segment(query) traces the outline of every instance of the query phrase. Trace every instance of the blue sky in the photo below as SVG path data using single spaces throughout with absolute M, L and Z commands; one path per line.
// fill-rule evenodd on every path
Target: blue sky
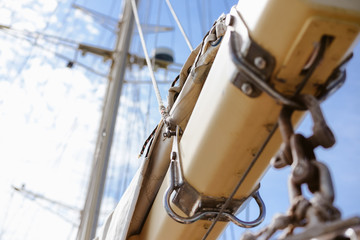
M 60 239 L 74 239 L 79 212 L 17 193 L 10 187 L 25 184 L 26 189 L 79 209 L 82 207 L 99 121 L 106 83 L 106 79 L 76 65 L 73 69 L 66 68 L 67 61 L 55 55 L 56 51 L 70 60 L 76 59 L 102 73 L 106 73 L 110 63 L 92 55 L 81 56 L 72 49 L 60 44 L 52 44 L 41 38 L 29 42 L 0 32 L 0 144 L 1 148 L 0 189 L 0 235 L 0 239 L 47 239 L 50 233 Z M 356 184 L 360 182 L 359 168 L 360 116 L 360 99 L 358 95 L 360 91 L 360 46 L 358 45 L 353 59 L 348 65 L 348 77 L 345 85 L 322 105 L 324 113 L 337 139 L 337 143 L 331 150 L 318 150 L 318 159 L 327 163 L 332 173 L 336 192 L 336 204 L 342 211 L 345 218 L 360 213 L 357 205 L 360 201 L 360 194 L 356 189 Z M 99 21 L 69 6 L 73 4 L 81 5 L 117 19 L 120 8 L 120 1 L 87 1 L 25 0 L 19 1 L 5 0 L 0 2 L 0 24 L 10 25 L 15 29 L 41 32 L 112 49 L 116 34 L 103 28 Z M 112 209 L 131 178 L 131 174 L 124 175 L 125 169 L 132 173 L 138 165 L 137 155 L 143 142 L 160 118 L 151 85 L 124 85 L 122 97 L 108 177 L 109 183 L 106 188 L 102 218 Z M 222 12 L 226 12 L 236 1 L 172 0 L 174 7 L 194 47 L 200 43 L 205 32 Z M 141 22 L 175 27 L 175 32 L 145 35 L 149 52 L 156 46 L 165 46 L 175 49 L 175 62 L 184 63 L 189 53 L 187 46 L 169 13 L 164 0 L 160 8 L 157 1 L 142 1 L 140 12 Z M 270 169 L 263 180 L 261 192 L 268 207 L 268 215 L 265 222 L 269 222 L 274 212 L 285 212 L 288 206 L 287 193 L 287 178 L 289 169 L 275 170 Z M 136 79 L 149 80 L 147 71 L 135 67 L 125 75 L 128 81 Z M 158 71 L 157 80 L 172 80 L 177 73 Z M 130 51 L 143 56 L 136 34 Z M 300 130 L 306 134 L 310 133 L 311 125 L 307 117 Z M 161 85 L 162 97 L 166 98 L 167 85 Z M 114 27 L 113 19 L 106 19 L 107 27 Z M 39 45 L 52 51 L 46 51 L 33 45 Z M 203 6 L 204 12 L 199 11 L 199 6 Z M 159 10 L 162 14 L 150 14 Z M 243 230 L 237 229 L 237 236 Z M 231 238 L 229 232 L 224 238 Z M 251 210 L 250 215 L 257 214 Z

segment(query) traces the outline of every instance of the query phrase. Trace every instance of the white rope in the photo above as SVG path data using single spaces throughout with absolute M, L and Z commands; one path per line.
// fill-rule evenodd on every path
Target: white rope
M 166 2 L 176 22 L 178 26 L 179 27 L 182 34 L 191 52 L 192 50 L 193 52 L 193 48 L 180 22 L 170 2 L 170 0 L 166 0 Z
M 160 93 L 155 77 L 151 62 L 147 51 L 145 42 L 142 29 L 140 23 L 138 12 L 135 0 L 131 0 L 132 8 L 135 20 L 140 38 L 140 39 L 145 57 L 146 62 L 149 70 L 152 82 L 155 92 L 156 96 L 159 106 L 161 114 L 164 115 L 165 108 L 161 97 Z

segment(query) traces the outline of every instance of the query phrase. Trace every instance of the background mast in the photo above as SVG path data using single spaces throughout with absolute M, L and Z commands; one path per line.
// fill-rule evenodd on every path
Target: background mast
M 95 149 L 87 195 L 81 217 L 81 220 L 77 236 L 77 240 L 87 240 L 92 239 L 95 237 L 100 209 L 105 183 L 106 176 L 115 126 L 123 82 L 126 68 L 128 51 L 133 30 L 134 22 L 134 18 L 132 12 L 130 0 L 124 0 L 123 5 L 122 12 L 119 23 L 119 30 L 117 34 L 117 39 L 115 49 L 113 52 L 113 60 L 109 75 L 109 79 L 106 94 L 104 99 L 104 103 L 101 121 L 100 125 Z M 139 0 L 135 0 L 136 4 Z

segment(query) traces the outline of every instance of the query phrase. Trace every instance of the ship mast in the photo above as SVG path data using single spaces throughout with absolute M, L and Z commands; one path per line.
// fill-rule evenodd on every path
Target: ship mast
M 132 13 L 131 2 L 128 0 L 124 0 L 121 17 L 119 23 L 119 30 L 117 34 L 117 39 L 115 49 L 113 52 L 113 60 L 109 75 L 109 79 L 106 94 L 104 98 L 104 103 L 101 121 L 98 134 L 93 160 L 92 167 L 88 189 L 84 207 L 82 213 L 80 225 L 77 236 L 77 240 L 87 240 L 92 239 L 95 237 L 100 209 L 105 183 L 106 176 L 112 144 L 113 136 L 117 115 L 121 93 L 126 67 L 128 51 L 133 30 L 134 22 L 134 18 Z

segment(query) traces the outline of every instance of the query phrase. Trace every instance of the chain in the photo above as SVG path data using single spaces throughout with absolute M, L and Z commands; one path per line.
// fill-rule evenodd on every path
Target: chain
M 298 227 L 302 227 L 306 229 L 313 227 L 320 223 L 325 223 L 340 219 L 341 214 L 339 210 L 333 206 L 334 196 L 334 191 L 330 173 L 326 165 L 316 160 L 314 149 L 319 146 L 328 148 L 334 145 L 335 139 L 323 116 L 319 103 L 316 98 L 310 95 L 301 95 L 296 98 L 300 103 L 304 104 L 311 113 L 313 124 L 313 135 L 307 138 L 300 134 L 296 134 L 291 123 L 291 119 L 294 109 L 286 106 L 281 111 L 278 123 L 283 140 L 280 150 L 272 160 L 272 165 L 276 168 L 281 168 L 290 165 L 291 169 L 288 186 L 289 190 L 290 206 L 286 214 L 279 214 L 274 217 L 271 223 L 257 234 L 247 232 L 242 236 L 241 240 L 268 239 L 279 230 L 283 230 L 280 239 L 293 235 L 294 229 Z M 306 184 L 308 188 L 313 195 L 311 199 L 305 198 L 302 193 L 302 186 Z

